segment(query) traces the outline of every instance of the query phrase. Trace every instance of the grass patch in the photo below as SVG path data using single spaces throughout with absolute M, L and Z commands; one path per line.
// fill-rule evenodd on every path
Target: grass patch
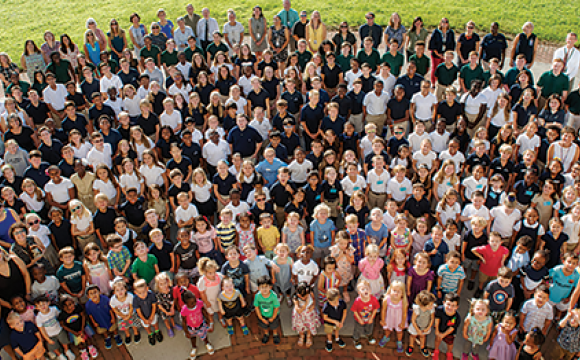
M 291 3 L 296 10 L 319 10 L 325 23 L 333 28 L 345 19 L 351 25 L 359 25 L 364 22 L 364 13 L 369 10 L 375 12 L 378 24 L 387 25 L 391 12 L 398 11 L 405 25 L 410 25 L 414 16 L 421 16 L 428 27 L 435 27 L 442 16 L 448 17 L 452 26 L 461 31 L 468 20 L 474 20 L 479 30 L 487 31 L 491 22 L 498 21 L 502 32 L 515 34 L 519 32 L 524 22 L 531 21 L 535 23 L 535 32 L 543 41 L 560 42 L 564 40 L 567 32 L 580 27 L 580 8 L 574 0 L 508 0 L 502 1 L 466 0 L 444 1 L 422 0 L 408 0 L 403 3 L 392 0 L 385 0 L 378 2 L 367 0 L 333 1 L 309 0 L 295 0 Z M 44 31 L 50 29 L 58 36 L 63 33 L 68 33 L 76 44 L 82 45 L 86 19 L 93 16 L 101 28 L 107 33 L 109 20 L 113 17 L 119 20 L 122 28 L 126 29 L 130 26 L 128 18 L 132 12 L 137 11 L 146 25 L 156 20 L 156 11 L 162 5 L 172 21 L 185 13 L 186 2 L 174 0 L 166 0 L 161 3 L 150 0 L 104 0 L 94 1 L 82 0 L 78 1 L 64 0 L 0 0 L 1 7 L 4 14 L 9 14 L 4 21 L 0 22 L 0 49 L 8 53 L 17 64 L 26 39 L 33 39 L 40 46 L 44 41 L 42 37 Z M 239 20 L 246 28 L 252 7 L 256 4 L 262 5 L 266 17 L 271 24 L 273 15 L 283 7 L 280 0 L 257 1 L 241 0 L 234 1 L 214 0 L 203 5 L 210 7 L 212 17 L 216 18 L 221 28 L 227 20 L 226 13 L 227 9 L 232 8 L 236 11 Z M 202 4 L 194 3 L 197 13 L 201 12 Z

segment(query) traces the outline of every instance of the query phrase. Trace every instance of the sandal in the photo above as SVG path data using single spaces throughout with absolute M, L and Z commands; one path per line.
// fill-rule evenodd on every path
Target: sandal
M 307 335 L 306 346 L 308 348 L 310 348 L 311 347 L 313 343 L 312 341 L 312 337 L 311 335 Z
M 299 334 L 299 339 L 297 343 L 298 346 L 301 347 L 304 345 L 304 336 L 300 335 Z

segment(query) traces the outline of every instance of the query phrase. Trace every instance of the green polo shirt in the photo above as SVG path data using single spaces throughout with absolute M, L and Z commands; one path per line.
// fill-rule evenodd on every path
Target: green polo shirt
M 396 77 L 400 76 L 400 72 L 404 63 L 404 56 L 399 52 L 396 53 L 396 55 L 392 55 L 391 52 L 387 52 L 382 56 L 381 60 L 381 64 L 388 63 L 391 67 L 391 74 L 392 74 Z
M 48 65 L 46 71 L 55 74 L 56 82 L 64 84 L 72 80 L 69 73 L 69 68 L 70 62 L 65 59 L 61 59 L 59 66 L 52 62 Z
M 30 87 L 30 84 L 26 82 L 22 81 L 19 80 L 17 86 L 20 87 L 20 88 L 26 98 L 28 96 L 27 94 Z M 7 94 L 11 94 L 12 92 L 12 90 L 16 85 L 11 82 L 10 81 L 10 85 L 6 88 L 6 92 Z
M 468 89 L 471 87 L 471 82 L 474 80 L 478 79 L 483 81 L 484 80 L 483 75 L 483 68 L 479 65 L 478 64 L 474 70 L 473 71 L 470 67 L 468 63 L 461 68 L 460 73 L 460 78 L 464 80 L 465 87 Z
M 416 72 L 421 75 L 425 76 L 429 70 L 430 63 L 430 59 L 426 56 L 424 55 L 419 58 L 415 53 L 414 55 L 413 55 L 409 58 L 409 62 L 415 62 L 417 68 Z
M 300 67 L 300 68 L 303 72 L 305 68 L 308 63 L 309 62 L 310 62 L 313 56 L 311 52 L 307 50 L 302 53 L 300 53 L 297 49 L 294 53 L 298 55 L 298 63 Z
M 488 71 L 484 71 L 483 75 L 484 81 L 484 87 L 489 85 L 489 80 L 491 77 L 492 76 L 489 70 Z M 498 70 L 497 72 L 495 73 L 501 77 L 502 84 L 504 84 L 505 80 L 505 77 L 503 73 Z
M 439 84 L 443 86 L 448 86 L 452 85 L 457 78 L 459 71 L 459 69 L 454 63 L 450 69 L 446 67 L 445 63 L 441 63 L 436 69 L 435 72 L 435 76 Z
M 219 43 L 221 44 L 217 45 L 213 42 L 207 46 L 206 53 L 210 53 L 210 60 L 213 60 L 214 57 L 217 52 L 221 51 L 225 53 L 227 55 L 229 52 L 228 46 L 223 43 Z
M 158 61 L 158 56 L 161 52 L 159 48 L 155 45 L 151 45 L 151 50 L 147 49 L 147 47 L 143 47 L 140 51 L 140 57 L 144 58 L 145 60 L 149 58 L 152 58 L 157 66 L 159 66 L 160 65 Z
M 354 56 L 350 54 L 346 56 L 346 57 L 341 54 L 339 54 L 336 58 L 336 63 L 340 66 L 344 73 L 345 73 L 351 69 L 350 62 L 354 57 Z
M 192 47 L 187 47 L 184 52 L 186 57 L 186 61 L 191 62 L 194 54 L 196 53 L 200 53 L 201 55 L 205 57 L 205 56 L 204 52 L 202 48 L 196 45 L 195 49 L 190 48 Z
M 162 52 L 161 57 L 161 63 L 164 64 L 169 67 L 170 66 L 175 65 L 178 63 L 178 59 L 177 54 L 179 53 L 175 50 L 171 53 L 170 53 L 166 50 Z
M 358 59 L 361 66 L 365 63 L 369 64 L 372 70 L 372 72 L 375 72 L 379 63 L 380 63 L 380 56 L 379 52 L 375 49 L 373 47 L 371 54 L 367 55 L 364 48 L 363 48 L 358 51 L 357 55 L 357 59 Z
M 577 89 L 571 92 L 570 92 L 565 101 L 565 104 L 569 106 L 569 111 L 574 114 L 576 115 L 580 115 L 580 91 Z
M 538 81 L 537 86 L 541 87 L 541 96 L 546 98 L 553 94 L 557 94 L 561 96 L 564 91 L 569 91 L 569 80 L 568 76 L 562 73 L 556 77 L 551 70 L 548 71 L 543 73 Z

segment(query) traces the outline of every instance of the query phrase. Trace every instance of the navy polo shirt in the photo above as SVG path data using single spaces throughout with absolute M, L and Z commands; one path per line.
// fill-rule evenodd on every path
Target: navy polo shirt
M 260 215 L 263 213 L 267 213 L 273 216 L 275 214 L 274 209 L 272 204 L 266 201 L 264 209 L 260 209 L 255 203 L 250 209 L 250 213 L 251 212 L 255 219 L 259 219 Z
M 82 94 L 86 97 L 85 98 L 89 100 L 89 102 L 91 101 L 92 97 L 91 97 L 93 93 L 100 93 L 100 81 L 97 79 L 93 78 L 92 84 L 91 82 L 90 84 L 85 80 L 84 79 L 80 86 Z
M 118 143 L 123 139 L 120 133 L 115 129 L 110 128 L 108 136 L 107 134 L 106 136 L 102 130 L 99 132 L 103 135 L 104 141 L 104 142 L 110 144 L 112 148 L 112 153 L 116 153 Z
M 73 246 L 73 239 L 71 233 L 72 226 L 68 219 L 64 218 L 60 226 L 56 226 L 54 222 L 50 222 L 48 225 L 49 230 L 56 240 L 56 244 L 59 249 L 69 246 Z
M 146 135 L 150 137 L 156 134 L 156 127 L 160 124 L 158 116 L 154 113 L 150 112 L 147 118 L 146 118 L 141 115 L 138 117 L 136 122 L 141 128 L 145 134 Z
M 228 143 L 232 145 L 232 154 L 240 153 L 243 158 L 251 156 L 256 152 L 256 145 L 262 143 L 263 139 L 256 129 L 248 125 L 243 131 L 237 126 L 232 129 L 228 135 Z
M 305 199 L 307 203 L 308 212 L 313 215 L 313 210 L 314 208 L 320 201 L 322 190 L 322 185 L 318 184 L 317 185 L 315 189 L 311 189 L 313 188 L 308 184 L 303 187 L 303 189 L 305 192 Z
M 267 90 L 263 89 L 262 89 L 259 94 L 257 93 L 253 90 L 251 90 L 247 97 L 247 98 L 251 103 L 251 110 L 253 110 L 258 106 L 263 107 L 261 108 L 266 109 L 266 102 L 270 97 L 270 96 Z
M 276 206 L 280 207 L 284 207 L 286 204 L 292 200 L 292 194 L 286 190 L 285 185 L 283 185 L 277 180 L 270 189 L 270 196 Z M 296 187 L 292 181 L 288 181 L 288 183 L 295 192 Z
M 61 171 L 61 175 L 64 177 L 69 178 L 76 172 L 74 169 L 74 161 L 76 158 L 73 161 L 72 165 L 68 163 L 63 159 L 58 163 L 58 167 L 59 167 Z
M 179 163 L 172 158 L 166 165 L 167 169 L 170 171 L 174 169 L 178 169 L 182 172 L 184 180 L 186 178 L 189 173 L 189 167 L 192 166 L 192 161 L 187 157 L 183 155 L 182 154 L 182 158 Z
M 32 165 L 27 168 L 24 173 L 24 178 L 29 178 L 35 181 L 35 182 L 42 190 L 46 184 L 50 179 L 47 173 L 47 169 L 51 165 L 45 162 L 41 162 L 41 163 L 38 169 L 34 168 Z
M 525 174 L 527 170 L 530 170 L 534 172 L 538 176 L 540 175 L 539 166 L 535 163 L 533 163 L 529 169 L 525 166 L 524 162 L 522 161 L 516 165 L 514 169 L 514 173 L 516 174 L 516 178 L 515 180 L 516 182 L 522 180 L 523 180 Z
M 168 240 L 163 240 L 161 250 L 153 243 L 149 248 L 149 254 L 153 255 L 157 258 L 158 262 L 158 266 L 160 271 L 171 271 L 171 259 L 173 252 L 173 246 Z
M 66 133 L 70 133 L 74 129 L 78 130 L 81 134 L 84 139 L 87 135 L 87 131 L 86 129 L 87 121 L 84 115 L 77 113 L 74 121 L 69 118 L 70 117 L 65 117 L 61 124 L 62 128 Z
M 424 197 L 421 198 L 421 200 L 417 200 L 414 195 L 406 201 L 404 206 L 404 210 L 409 212 L 413 217 L 417 218 L 426 214 L 430 213 L 431 206 L 429 201 Z
M 514 189 L 516 193 L 516 198 L 519 203 L 523 205 L 530 205 L 533 197 L 540 192 L 540 188 L 537 184 L 527 185 L 524 180 L 520 180 L 514 185 Z
M 374 168 L 372 160 L 373 158 L 376 154 L 373 152 L 372 152 L 366 156 L 365 159 L 365 163 L 368 164 L 368 169 L 369 171 Z M 383 157 L 385 164 L 386 165 L 390 164 L 390 158 L 388 153 L 384 150 L 383 150 L 380 155 Z
M 341 97 L 337 95 L 332 98 L 332 102 L 338 103 L 339 107 L 339 115 L 346 118 L 348 116 L 349 112 L 351 109 L 353 100 L 349 97 L 346 94 L 343 98 L 339 98 Z
M 404 86 L 405 92 L 405 98 L 411 101 L 412 96 L 416 93 L 420 92 L 420 88 L 421 82 L 425 79 L 421 75 L 415 74 L 411 80 L 408 75 L 404 75 L 399 77 L 396 82 L 396 85 L 400 84 Z
M 331 184 L 326 180 L 325 179 L 322 183 L 322 191 L 324 194 L 324 200 L 333 201 L 339 199 L 339 193 L 343 190 L 341 185 L 339 181 L 337 180 L 332 184 Z
M 36 334 L 40 330 L 31 322 L 24 322 L 24 327 L 22 333 L 13 329 L 10 333 L 10 342 L 13 348 L 16 349 L 18 348 L 25 354 L 29 353 L 37 344 L 39 340 Z
M 195 169 L 200 166 L 201 150 L 201 148 L 199 144 L 192 142 L 190 146 L 188 146 L 184 143 L 181 143 L 180 148 L 181 146 L 183 157 L 188 159 L 190 160 L 192 164 L 192 168 Z
M 128 200 L 123 203 L 119 206 L 119 211 L 123 211 L 125 213 L 128 223 L 134 226 L 141 226 L 145 221 L 145 206 L 144 208 L 145 200 L 143 197 L 139 197 L 136 202 L 132 204 Z
M 351 115 L 358 115 L 362 113 L 363 111 L 363 106 L 364 102 L 365 94 L 362 90 L 358 93 L 356 93 L 352 90 L 348 92 L 346 96 L 350 99 L 351 99 L 350 109 L 351 111 Z
M 320 104 L 324 107 L 330 100 L 330 98 L 327 92 L 323 89 L 320 89 L 318 90 L 319 94 L 319 104 Z M 310 101 L 309 100 L 309 95 L 307 92 L 306 97 L 306 102 Z
M 95 228 L 100 230 L 100 235 L 104 238 L 108 235 L 115 233 L 114 222 L 118 215 L 117 215 L 116 211 L 112 208 L 108 208 L 104 213 L 97 209 L 93 216 L 93 221 Z
M 283 92 L 281 96 L 281 99 L 286 100 L 288 104 L 288 108 L 287 111 L 293 114 L 297 114 L 300 110 L 300 108 L 304 103 L 304 99 L 302 95 L 299 91 L 295 90 L 293 94 L 288 91 Z
M 96 105 L 93 105 L 89 110 L 89 117 L 93 122 L 95 129 L 100 130 L 100 125 L 99 127 L 98 119 L 103 115 L 107 115 L 111 120 L 115 119 L 116 115 L 113 109 L 113 108 L 108 105 L 104 104 L 102 104 L 102 108 L 101 109 L 97 109 Z
M 137 70 L 133 68 L 129 68 L 129 72 L 125 73 L 121 70 L 117 73 L 123 85 L 127 85 L 129 84 L 133 85 L 137 90 L 139 87 L 138 79 L 140 75 L 138 71 Z
M 328 116 L 324 117 L 321 124 L 321 129 L 324 131 L 329 130 L 327 129 L 332 129 L 335 133 L 338 136 L 343 133 L 344 129 L 345 120 L 342 116 L 338 115 L 336 119 L 334 121 Z
M 320 163 L 322 162 L 323 158 L 323 153 L 318 157 L 312 152 L 311 152 L 306 155 L 306 159 L 310 161 L 313 165 L 313 169 L 318 169 Z
M 288 153 L 289 153 L 287 148 L 284 144 L 280 143 L 276 148 L 273 147 L 271 143 L 268 146 L 268 148 L 274 148 L 275 152 L 275 157 L 282 161 L 286 163 L 288 159 Z
M 508 159 L 508 160 L 505 166 L 502 166 L 500 157 L 496 157 L 491 163 L 491 168 L 494 172 L 494 174 L 498 173 L 507 181 L 514 170 L 514 164 L 512 160 Z
M 324 306 L 323 311 L 323 315 L 327 315 L 328 318 L 337 321 L 342 321 L 343 319 L 344 312 L 347 308 L 347 306 L 345 302 L 341 299 L 339 299 L 339 304 L 335 307 L 331 305 L 327 302 Z M 334 323 L 333 323 L 329 323 L 327 324 L 334 325 Z
M 229 172 L 226 178 L 222 179 L 219 174 L 220 173 L 216 173 L 213 178 L 213 184 L 218 186 L 217 190 L 219 194 L 225 196 L 229 196 L 230 191 L 237 182 L 237 180 L 235 176 Z
M 410 102 L 407 98 L 403 98 L 400 102 L 395 98 L 393 98 L 388 101 L 387 106 L 391 111 L 391 117 L 393 120 L 397 120 L 401 119 L 405 117 L 406 113 L 410 108 Z
M 351 150 L 355 152 L 355 155 L 359 153 L 358 141 L 360 140 L 360 136 L 359 133 L 355 132 L 354 131 L 352 135 L 347 135 L 347 134 L 343 132 L 343 133 L 339 135 L 339 138 L 342 143 L 343 147 L 343 152 L 347 150 Z
M 49 146 L 44 143 L 41 144 L 38 149 L 42 154 L 42 160 L 45 161 L 51 165 L 58 165 L 61 159 L 61 151 L 64 145 L 58 140 L 52 138 L 52 144 L 53 145 Z
M 222 120 L 222 126 L 226 133 L 229 133 L 230 130 L 236 126 L 236 119 L 235 117 L 231 117 L 228 115 L 226 115 Z
M 319 130 L 322 119 L 325 117 L 324 110 L 320 102 L 314 109 L 308 104 L 302 108 L 301 115 L 301 122 L 305 123 L 305 124 L 308 129 L 310 133 L 315 133 Z
M 404 137 L 400 139 L 398 139 L 394 136 L 392 136 L 388 141 L 387 146 L 389 149 L 389 155 L 392 157 L 397 157 L 399 147 L 402 145 L 409 145 L 409 143 Z
M 507 48 L 507 42 L 505 37 L 503 34 L 499 33 L 495 36 L 490 33 L 483 37 L 481 42 L 482 54 L 482 59 L 485 61 L 489 61 L 494 58 L 501 59 L 502 54 L 503 50 Z
M 111 309 L 109 302 L 109 298 L 105 295 L 100 295 L 99 303 L 97 304 L 90 300 L 86 303 L 85 308 L 87 314 L 91 316 L 95 321 L 99 327 L 107 329 L 112 326 Z
M 470 169 L 470 171 L 473 171 L 473 167 L 477 165 L 481 165 L 484 167 L 484 171 L 490 166 L 491 162 L 490 157 L 486 154 L 485 153 L 482 157 L 476 156 L 478 155 L 474 152 L 467 157 L 466 164 Z M 507 178 L 503 178 L 506 179 L 507 181 Z
M 179 187 L 174 184 L 171 185 L 168 190 L 168 194 L 169 198 L 176 198 L 177 195 L 182 192 L 188 193 L 191 189 L 189 184 L 185 182 L 182 181 L 181 186 Z
M 287 112 L 284 116 L 280 116 L 280 113 L 277 113 L 272 120 L 272 125 L 273 129 L 278 131 L 282 133 L 283 131 L 284 133 L 284 127 L 283 122 L 287 119 L 291 120 L 296 125 L 295 118 Z

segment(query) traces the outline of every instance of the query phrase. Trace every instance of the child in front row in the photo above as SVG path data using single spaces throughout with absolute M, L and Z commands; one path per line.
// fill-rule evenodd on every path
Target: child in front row
M 419 336 L 419 341 L 421 354 L 425 357 L 430 357 L 430 351 L 426 349 L 426 338 L 430 333 L 435 320 L 435 311 L 434 306 L 437 298 L 429 291 L 423 290 L 418 294 L 412 307 L 413 310 L 408 330 L 410 335 L 409 344 L 405 352 L 406 356 L 411 356 L 413 354 L 415 345 L 415 339 Z
M 519 350 L 516 356 L 516 360 L 538 360 L 542 359 L 542 355 L 540 349 L 545 341 L 545 336 L 540 328 L 536 327 L 526 333 L 525 338 L 524 336 L 523 346 L 520 346 Z
M 149 343 L 153 346 L 157 342 L 161 343 L 163 340 L 163 336 L 159 329 L 158 318 L 157 314 L 158 306 L 157 300 L 153 292 L 148 288 L 147 283 L 144 279 L 138 279 L 133 285 L 134 290 L 133 307 L 138 315 L 143 327 L 148 335 Z
M 273 334 L 273 341 L 275 345 L 280 344 L 281 340 L 279 330 L 281 324 L 279 316 L 280 304 L 276 294 L 272 289 L 271 280 L 266 276 L 262 276 L 257 281 L 258 290 L 259 290 L 254 299 L 254 305 L 256 309 L 256 314 L 259 321 L 259 326 L 263 331 L 262 344 L 268 344 L 270 336 L 269 331 L 272 330 Z
M 61 296 L 60 307 L 61 311 L 58 316 L 58 320 L 63 328 L 69 333 L 71 339 L 71 343 L 79 347 L 82 360 L 88 360 L 90 355 L 94 360 L 98 355 L 97 349 L 93 345 L 91 340 L 88 336 L 85 329 L 86 323 L 86 315 L 81 305 L 76 303 L 73 297 L 65 294 L 66 295 Z
M 374 345 L 376 341 L 373 336 L 374 322 L 375 317 L 380 308 L 380 304 L 376 297 L 371 294 L 371 287 L 368 281 L 362 279 L 357 286 L 357 290 L 359 295 L 355 300 L 351 308 L 355 320 L 353 336 L 354 345 L 357 350 L 362 350 L 362 345 L 359 339 L 363 336 L 367 338 L 369 345 Z
M 249 330 L 245 323 L 243 318 L 247 304 L 241 292 L 235 288 L 232 279 L 228 277 L 223 277 L 221 286 L 222 290 L 218 296 L 218 303 L 222 316 L 224 317 L 227 324 L 227 329 L 229 336 L 234 334 L 233 318 L 237 319 L 240 325 L 243 335 L 249 335 Z
M 453 360 L 453 348 L 456 334 L 461 322 L 461 317 L 458 312 L 460 297 L 454 293 L 448 293 L 445 296 L 443 305 L 437 307 L 435 313 L 435 335 L 436 335 L 433 355 L 433 359 L 439 359 L 439 347 L 442 341 L 446 343 L 447 347 L 446 360 Z
M 115 315 L 109 303 L 110 299 L 105 295 L 101 293 L 97 285 L 89 285 L 87 289 L 87 295 L 89 299 L 85 306 L 85 310 L 95 331 L 105 337 L 104 341 L 106 349 L 111 349 L 112 345 L 112 339 L 113 335 L 117 346 L 123 345 L 123 341 L 118 333 L 116 319 Z
M 397 338 L 397 353 L 403 353 L 403 330 L 407 328 L 407 322 L 408 306 L 407 297 L 405 291 L 405 285 L 399 281 L 394 281 L 389 287 L 383 301 L 382 305 L 380 323 L 384 331 L 384 335 L 379 344 L 380 347 L 384 347 L 389 341 L 391 332 L 395 331 Z
M 488 284 L 485 288 L 484 294 L 484 298 L 489 300 L 490 315 L 491 315 L 495 325 L 502 319 L 504 314 L 511 309 L 515 295 L 515 290 L 513 285 L 511 284 L 513 275 L 512 271 L 507 267 L 504 266 L 499 269 L 497 279 L 490 282 Z
M 327 298 L 328 300 L 323 309 L 322 314 L 324 322 L 324 329 L 327 339 L 325 348 L 327 352 L 332 352 L 333 348 L 333 336 L 334 334 L 334 339 L 341 349 L 347 345 L 339 336 L 340 329 L 344 328 L 344 323 L 346 319 L 347 309 L 346 303 L 339 297 L 340 293 L 338 289 L 332 288 L 327 293 Z
M 465 339 L 462 359 L 468 359 L 470 353 L 473 360 L 479 360 L 479 349 L 484 343 L 488 341 L 492 333 L 493 322 L 491 317 L 489 315 L 489 303 L 487 300 L 477 299 L 472 301 L 470 310 L 465 320 L 463 330 L 463 336 Z
M 26 360 L 43 360 L 45 349 L 43 345 L 41 333 L 35 324 L 31 322 L 27 322 L 23 321 L 19 314 L 15 312 L 11 312 L 6 319 L 7 323 L 12 330 L 10 334 L 10 341 L 15 352 Z
M 580 310 L 578 309 L 571 310 L 560 322 L 558 326 L 562 329 L 557 340 L 560 347 L 559 351 L 560 353 L 560 359 L 567 360 L 572 360 L 580 351 L 580 345 L 577 340 L 580 334 Z
M 184 304 L 180 311 L 182 319 L 182 326 L 185 331 L 186 337 L 190 339 L 192 347 L 190 354 L 189 360 L 195 360 L 197 355 L 197 338 L 200 338 L 205 344 L 209 355 L 214 355 L 214 347 L 209 342 L 207 338 L 208 332 L 213 332 L 213 322 L 212 318 L 205 309 L 202 301 L 190 290 L 186 290 L 181 296 L 181 299 Z
M 509 311 L 504 316 L 501 323 L 497 325 L 491 337 L 490 345 L 488 355 L 488 359 L 493 360 L 501 360 L 505 359 L 510 360 L 514 360 L 517 352 L 514 342 L 518 331 L 516 327 L 517 322 L 513 311 Z
M 208 314 L 214 316 L 212 315 L 217 312 L 223 327 L 227 326 L 219 311 L 218 298 L 221 291 L 221 282 L 223 278 L 222 274 L 218 272 L 220 269 L 218 265 L 215 261 L 208 258 L 201 258 L 198 263 L 198 267 L 200 275 L 197 285 L 197 287 L 200 291 L 201 299 L 204 303 L 205 308 Z M 213 330 L 211 326 L 209 330 Z
M 70 342 L 67 335 L 59 323 L 57 318 L 60 312 L 55 306 L 50 306 L 50 302 L 49 298 L 43 295 L 39 295 L 34 301 L 36 309 L 38 312 L 35 319 L 35 323 L 46 342 L 48 351 L 53 352 L 57 355 L 59 360 L 74 360 L 76 357 L 74 353 L 70 350 Z M 63 352 L 61 349 L 61 345 L 64 350 Z
M 305 344 L 308 349 L 312 345 L 312 337 L 317 334 L 317 329 L 320 325 L 320 316 L 317 309 L 314 295 L 308 283 L 304 282 L 300 282 L 296 287 L 296 291 L 293 297 L 294 308 L 292 314 L 292 329 L 300 334 L 297 345 L 301 347 Z M 306 333 L 306 340 L 304 340 L 304 336 Z
M 164 272 L 159 274 L 155 277 L 155 293 L 158 303 L 158 314 L 166 325 L 167 333 L 170 338 L 174 336 L 174 330 L 178 330 L 180 329 L 174 321 L 175 309 L 175 301 L 172 290 L 172 282 L 167 273 Z
M 133 301 L 134 295 L 127 291 L 127 286 L 123 278 L 117 277 L 113 280 L 112 285 L 113 295 L 110 302 L 110 306 L 117 316 L 119 330 L 125 332 L 125 344 L 130 345 L 132 341 L 130 328 L 132 328 L 134 336 L 134 343 L 137 344 L 140 342 L 141 336 L 137 328 L 137 323 L 138 319 L 133 307 Z

